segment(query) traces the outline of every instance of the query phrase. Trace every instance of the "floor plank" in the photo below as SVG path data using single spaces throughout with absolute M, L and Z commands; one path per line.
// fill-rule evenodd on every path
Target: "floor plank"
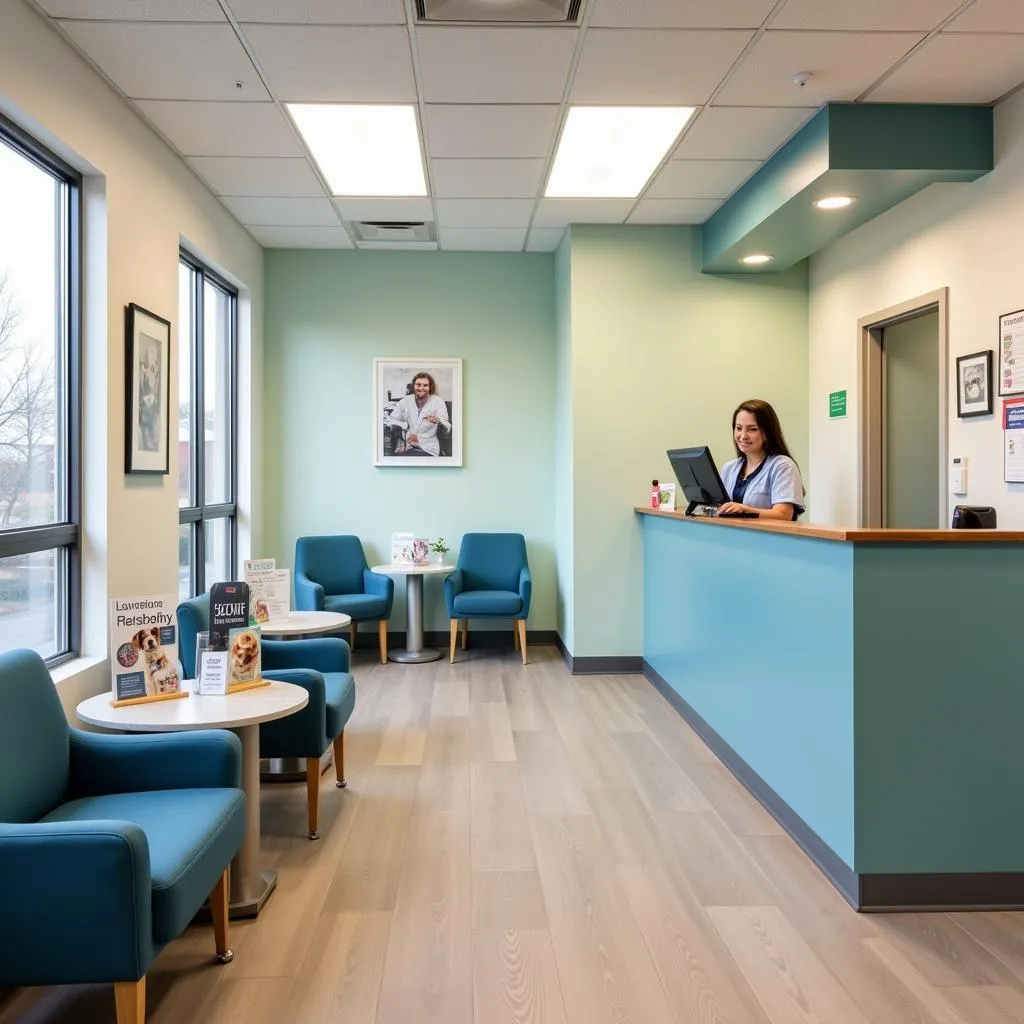
M 474 935 L 473 964 L 474 986 L 474 1020 L 491 1024 L 522 1024 L 529 1022 L 548 1024 L 567 1024 L 550 934 L 544 930 L 489 929 Z

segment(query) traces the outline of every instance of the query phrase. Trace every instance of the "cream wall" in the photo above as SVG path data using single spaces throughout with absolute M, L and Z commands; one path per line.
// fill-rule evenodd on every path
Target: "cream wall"
M 242 379 L 253 383 L 241 393 L 241 555 L 249 550 L 251 533 L 260 529 L 250 510 L 261 508 L 261 437 L 248 429 L 249 411 L 262 381 L 262 250 L 189 170 L 128 106 L 38 15 L 19 0 L 0 3 L 0 111 L 49 146 L 85 174 L 83 375 L 84 381 L 83 526 L 84 584 L 83 658 L 55 673 L 66 708 L 109 685 L 107 662 L 107 602 L 110 597 L 177 591 L 177 465 L 172 454 L 169 476 L 133 477 L 124 476 L 124 306 L 133 301 L 172 321 L 171 408 L 177 407 L 178 249 L 183 243 L 240 288 Z
M 1024 276 L 1021 272 L 1020 229 L 1024 207 L 1024 91 L 1003 102 L 995 111 L 995 170 L 972 184 L 934 185 L 812 256 L 810 266 L 810 474 L 814 482 L 814 519 L 824 523 L 853 524 L 857 522 L 857 433 L 861 416 L 857 401 L 857 319 L 942 287 L 949 288 L 948 455 L 968 457 L 968 495 L 948 495 L 950 509 L 957 503 L 995 505 L 1001 528 L 1024 529 L 1024 485 L 1004 484 L 999 395 L 995 395 L 993 416 L 960 420 L 956 418 L 955 357 L 985 349 L 995 349 L 998 373 L 998 315 L 1024 307 Z M 848 418 L 828 420 L 828 393 L 845 387 L 850 395 Z

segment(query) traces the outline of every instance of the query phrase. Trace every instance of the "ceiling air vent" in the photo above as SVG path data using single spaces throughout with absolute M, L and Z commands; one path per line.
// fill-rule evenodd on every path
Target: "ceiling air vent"
M 579 18 L 582 0 L 416 0 L 417 20 L 426 23 L 444 23 L 448 22 L 506 24 L 576 24 Z
M 435 237 L 432 223 L 419 221 L 357 221 L 352 223 L 360 241 L 388 243 L 433 242 Z

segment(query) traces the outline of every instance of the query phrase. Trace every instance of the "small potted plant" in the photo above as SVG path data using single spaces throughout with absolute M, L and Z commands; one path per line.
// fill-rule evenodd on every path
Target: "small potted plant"
M 431 542 L 430 549 L 435 557 L 435 561 L 439 563 L 443 563 L 447 554 L 450 550 L 442 536 Z

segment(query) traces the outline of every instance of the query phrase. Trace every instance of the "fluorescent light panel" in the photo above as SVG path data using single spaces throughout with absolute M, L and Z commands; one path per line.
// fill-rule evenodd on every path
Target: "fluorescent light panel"
M 415 111 L 412 105 L 290 104 L 287 107 L 334 195 L 353 196 L 427 196 L 427 190 Z
M 693 107 L 571 107 L 565 123 L 545 193 L 548 198 L 633 198 L 637 196 L 694 112 Z

